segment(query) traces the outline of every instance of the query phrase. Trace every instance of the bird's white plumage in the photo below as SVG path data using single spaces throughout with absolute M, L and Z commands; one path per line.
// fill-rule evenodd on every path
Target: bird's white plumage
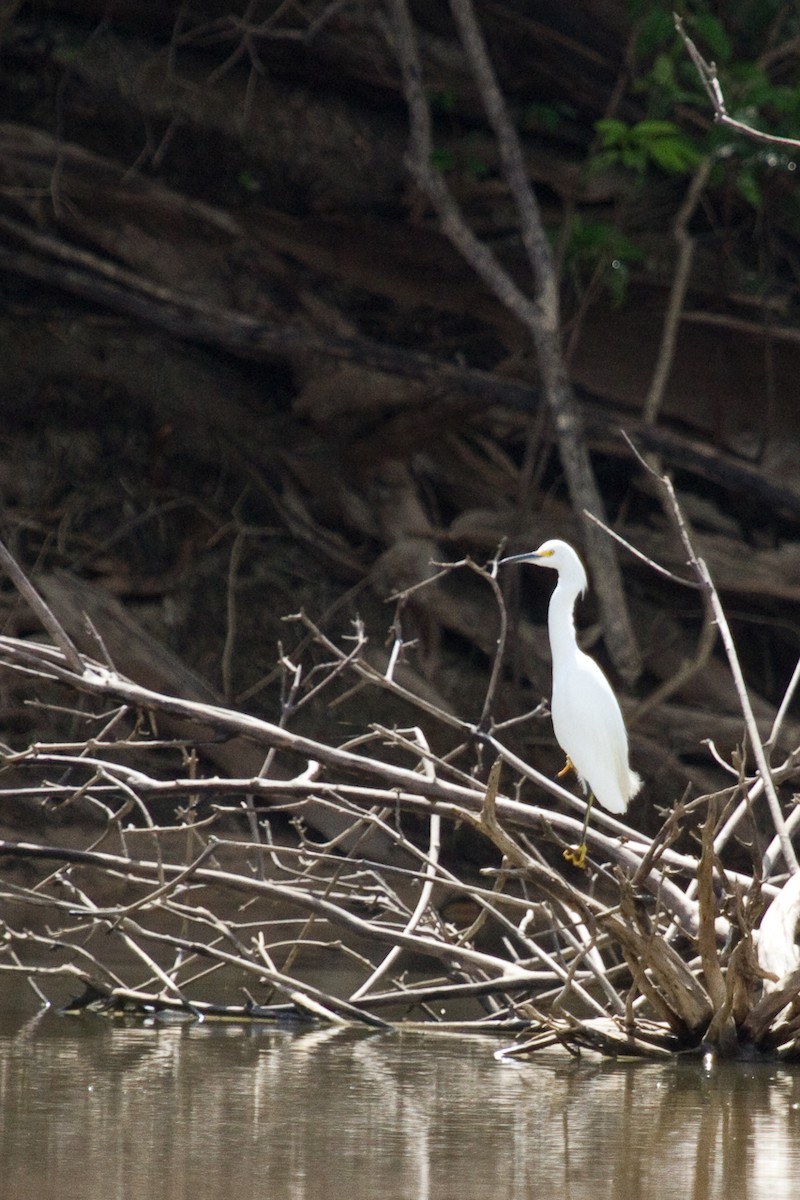
M 611 686 L 597 663 L 580 649 L 577 643 L 573 613 L 577 597 L 586 589 L 587 581 L 582 563 L 572 547 L 562 540 L 552 539 L 542 544 L 539 549 L 504 561 L 529 562 L 558 571 L 558 582 L 549 602 L 548 621 L 553 677 L 551 711 L 555 736 L 583 783 L 607 810 L 618 813 L 624 812 L 630 800 L 641 787 L 642 779 L 629 767 L 628 740 L 620 708 Z
M 608 682 L 597 663 L 576 647 L 575 659 L 567 663 L 553 678 L 551 709 L 554 733 L 559 744 L 572 763 L 580 779 L 592 792 L 601 805 L 612 812 L 624 812 L 630 799 L 638 791 L 641 781 L 629 768 L 627 736 L 619 707 Z

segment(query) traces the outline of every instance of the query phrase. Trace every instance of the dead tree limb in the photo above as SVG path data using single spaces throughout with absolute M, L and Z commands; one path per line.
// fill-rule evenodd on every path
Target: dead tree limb
M 474 235 L 440 173 L 434 165 L 432 128 L 415 31 L 406 0 L 391 0 L 395 48 L 401 69 L 410 122 L 409 169 L 416 183 L 433 204 L 446 235 L 495 295 L 519 318 L 535 344 L 544 394 L 553 416 L 563 465 L 575 510 L 583 523 L 587 549 L 598 592 L 610 652 L 620 673 L 630 682 L 640 674 L 640 660 L 623 593 L 618 564 L 612 547 L 582 516 L 584 509 L 602 517 L 604 508 L 590 462 L 583 429 L 560 346 L 560 320 L 558 290 L 552 258 L 536 201 L 528 181 L 521 147 L 501 93 L 470 0 L 452 0 L 451 6 L 469 63 L 498 142 L 508 182 L 520 219 L 522 237 L 534 278 L 535 300 L 527 296 L 504 269 L 490 249 Z

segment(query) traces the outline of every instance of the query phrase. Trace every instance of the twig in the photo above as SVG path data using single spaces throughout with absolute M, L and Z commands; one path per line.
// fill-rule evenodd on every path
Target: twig
M 697 559 L 698 576 L 707 588 L 723 644 L 726 652 L 745 720 L 751 746 L 766 793 L 774 827 L 780 841 L 781 848 L 787 868 L 794 874 L 800 869 L 786 825 L 748 694 L 746 685 L 725 614 L 705 563 L 702 559 Z
M 464 734 L 470 734 L 472 729 L 469 723 L 449 712 L 435 705 L 378 670 L 360 656 L 361 646 L 349 655 L 344 654 L 306 613 L 302 612 L 288 619 L 298 620 L 311 632 L 315 640 L 325 649 L 335 656 L 343 668 L 348 665 L 364 680 L 389 691 L 413 705 L 430 716 L 458 730 Z M 427 586 L 435 580 L 429 579 L 417 586 Z
M 253 961 L 231 954 L 216 947 L 144 928 L 126 919 L 140 937 L 185 950 L 197 955 L 212 958 L 268 979 L 302 1006 L 318 1016 L 326 1009 L 345 1014 L 350 1019 L 380 1028 L 390 1028 L 385 1021 L 319 989 L 312 984 L 301 984 L 297 980 L 269 967 L 262 962 Z
M 604 533 L 616 541 L 632 554 L 656 573 L 669 581 L 688 588 L 697 589 L 699 584 L 691 580 L 679 576 L 668 570 L 639 550 L 620 534 L 611 527 L 592 514 L 585 512 L 587 519 L 602 529 Z M 620 433 L 642 465 L 651 470 L 632 440 L 623 429 Z
M 656 421 L 667 385 L 672 366 L 683 307 L 689 284 L 696 240 L 688 233 L 688 225 L 707 181 L 713 164 L 712 156 L 707 155 L 697 167 L 675 219 L 672 232 L 678 246 L 678 256 L 673 276 L 673 280 L 663 326 L 658 356 L 649 387 L 642 409 L 642 419 L 645 424 L 652 424 Z
M 706 986 L 714 1012 L 708 1034 L 712 1042 L 728 1049 L 735 1041 L 735 1033 L 731 1017 L 731 1002 L 720 962 L 714 927 L 716 902 L 713 887 L 714 861 L 714 830 L 717 818 L 716 807 L 712 802 L 708 808 L 702 836 L 702 850 L 698 872 L 698 897 L 700 916 L 698 943 Z
M 778 710 L 774 719 L 766 745 L 773 749 L 777 743 L 779 734 L 785 719 L 790 704 L 800 683 L 800 659 L 799 657 L 790 680 L 786 688 Z
M 276 900 L 329 919 L 333 923 L 380 942 L 401 945 L 414 952 L 428 955 L 462 968 L 470 965 L 489 971 L 500 981 L 520 982 L 530 977 L 530 973 L 494 955 L 451 944 L 430 935 L 408 934 L 397 928 L 389 928 L 348 911 L 336 903 L 291 887 L 233 872 L 200 867 L 195 874 L 196 880 Z M 16 857 L 82 863 L 121 872 L 125 876 L 147 878 L 158 874 L 159 864 L 148 860 L 130 860 L 118 855 L 0 840 L 0 853 Z M 164 864 L 164 872 L 168 877 L 180 873 L 182 868 Z M 240 849 L 240 844 L 220 841 L 218 847 L 231 846 Z
M 787 829 L 751 704 L 732 636 L 723 607 L 704 560 L 696 555 L 671 481 L 668 477 L 652 472 L 662 487 L 686 553 L 700 584 L 710 603 L 726 654 L 745 722 L 750 743 L 766 793 L 775 831 L 780 841 L 781 849 L 787 867 L 793 874 L 800 869 Z
M 436 209 L 444 233 L 490 289 L 524 325 L 534 341 L 545 396 L 553 415 L 562 461 L 576 513 L 587 509 L 602 516 L 604 509 L 587 450 L 580 414 L 570 385 L 560 345 L 558 289 L 552 257 L 536 201 L 529 184 L 519 140 L 498 85 L 470 0 L 451 0 L 451 9 L 473 74 L 494 131 L 520 220 L 522 238 L 534 278 L 536 297 L 532 301 L 516 284 L 489 248 L 475 236 L 433 162 L 432 129 L 415 32 L 406 0 L 390 0 L 394 21 L 395 49 L 401 68 L 411 130 L 408 164 L 410 173 Z M 610 547 L 587 527 L 587 550 L 595 578 L 610 653 L 622 675 L 630 682 L 638 676 L 641 664 L 622 588 L 618 565 Z
M 236 645 L 237 627 L 237 590 L 238 574 L 247 537 L 245 530 L 239 528 L 236 532 L 231 549 L 229 562 L 226 595 L 226 628 L 221 660 L 221 675 L 223 695 L 227 703 L 231 703 L 235 692 L 233 676 L 233 659 Z
M 729 116 L 719 81 L 715 64 L 707 62 L 701 55 L 693 41 L 686 32 L 681 17 L 673 12 L 674 25 L 686 48 L 712 105 L 715 122 L 753 140 L 793 150 L 800 150 L 800 140 L 772 135 L 744 123 Z
M 678 670 L 638 704 L 630 722 L 631 727 L 639 722 L 651 711 L 680 689 L 704 667 L 710 658 L 716 639 L 716 630 L 710 603 L 702 592 L 703 597 L 704 617 L 694 656 L 681 662 Z M 587 517 L 657 573 L 675 583 L 695 588 L 699 586 L 694 582 L 684 579 L 667 570 L 645 555 L 615 531 L 587 512 Z M 623 435 L 638 459 L 649 470 L 654 472 L 654 464 L 645 460 L 624 430 Z
M 679 805 L 653 842 L 604 813 L 590 832 L 593 854 L 617 865 L 616 875 L 600 864 L 596 874 L 608 904 L 549 867 L 533 838 L 570 836 L 578 820 L 500 794 L 501 759 L 524 780 L 575 804 L 581 803 L 512 754 L 494 734 L 454 719 L 463 747 L 472 739 L 498 756 L 484 788 L 476 775 L 484 756 L 473 751 L 472 776 L 460 758 L 435 754 L 421 731 L 373 726 L 336 746 L 296 735 L 287 727 L 301 666 L 285 658 L 284 720 L 274 725 L 216 705 L 181 701 L 138 686 L 87 661 L 71 672 L 55 648 L 0 636 L 0 662 L 96 695 L 117 697 L 126 708 L 188 716 L 207 736 L 237 733 L 281 753 L 273 777 L 249 779 L 195 778 L 190 761 L 181 759 L 182 776 L 156 777 L 129 760 L 134 743 L 94 739 L 37 744 L 9 756 L 14 796 L 76 794 L 62 780 L 76 770 L 86 799 L 101 806 L 112 828 L 136 804 L 147 827 L 125 835 L 133 847 L 142 835 L 156 842 L 148 860 L 95 850 L 0 841 L 0 858 L 30 859 L 33 887 L 0 886 L 0 900 L 53 909 L 63 926 L 34 949 L 77 955 L 88 933 L 112 928 L 152 977 L 105 986 L 110 1002 L 183 1008 L 200 1016 L 210 1009 L 193 995 L 209 971 L 225 971 L 220 986 L 254 977 L 286 994 L 296 1007 L 332 1024 L 368 1019 L 368 1012 L 386 1005 L 425 1005 L 481 996 L 496 1028 L 513 1012 L 536 1014 L 562 1044 L 590 1045 L 604 1053 L 646 1052 L 645 1045 L 697 1050 L 705 1036 L 722 1050 L 739 1046 L 728 1003 L 735 984 L 721 974 L 732 900 L 752 884 L 751 878 L 726 872 L 716 857 L 715 815 L 710 801 L 701 862 L 670 844 L 687 826 Z M 342 837 L 316 843 L 302 833 L 291 847 L 271 837 L 268 823 L 252 841 L 210 838 L 193 823 L 197 805 L 213 806 L 210 820 L 242 811 L 213 802 L 246 795 L 271 803 L 298 814 L 309 801 L 357 829 L 342 855 Z M 440 860 L 442 823 L 470 823 L 505 856 L 490 888 L 468 883 Z M 293 956 L 341 953 L 360 974 L 347 1002 L 288 970 Z M 751 1009 L 760 1045 L 780 1037 L 781 1054 L 791 1053 L 792 1020 L 783 991 L 772 1003 Z M 460 932 L 434 904 L 464 892 L 499 934 L 490 951 L 474 945 L 482 917 Z M 401 696 L 391 679 L 362 673 L 363 628 L 358 628 L 356 657 L 343 656 L 334 645 L 317 668 L 323 681 L 349 673 Z M 420 980 L 418 970 L 378 992 L 375 987 L 404 952 L 441 963 L 432 980 Z M 355 854 L 366 829 L 386 835 L 389 845 L 407 855 L 398 866 Z M 400 826 L 401 810 L 430 823 L 427 849 L 415 848 Z M 199 852 L 177 864 L 167 835 L 182 831 L 198 840 Z M 178 809 L 172 825 L 156 824 L 156 797 Z M 735 926 L 747 936 L 759 914 L 737 906 Z M 791 754 L 773 773 L 775 783 L 793 778 L 798 766 Z M 679 926 L 700 949 L 700 961 L 672 936 Z M 280 780 L 284 754 L 302 760 L 291 778 Z M 34 773 L 39 788 L 19 789 L 22 771 Z M 662 1020 L 655 1034 L 646 1017 L 648 1003 Z M 35 864 L 75 865 L 52 875 Z M 762 885 L 765 898 L 777 895 L 775 879 Z M 751 786 L 751 800 L 767 786 L 761 776 Z M 657 898 L 654 907 L 638 894 L 643 886 Z M 619 1024 L 604 1024 L 600 1016 L 610 1008 Z M 413 754 L 414 771 L 394 764 Z M 183 827 L 179 823 L 183 798 L 190 799 Z M 206 909 L 194 901 L 199 894 L 213 898 Z M 84 955 L 79 977 L 91 982 Z M 693 879 L 700 879 L 699 899 L 692 899 Z M 784 825 L 791 834 L 800 809 Z M 236 904 L 214 902 L 230 892 Z M 102 905 L 90 893 L 96 882 Z M 748 1013 L 739 1003 L 737 1023 Z
M 22 569 L 0 539 L 0 566 L 5 570 L 20 593 L 27 602 L 61 651 L 68 666 L 72 671 L 80 674 L 83 669 L 83 662 L 76 647 L 41 596 L 33 586 Z
M 428 856 L 425 868 L 425 881 L 415 908 L 404 928 L 404 932 L 408 934 L 413 933 L 418 927 L 428 909 L 430 903 L 437 871 L 441 846 L 441 816 L 435 812 L 430 816 Z M 392 948 L 383 960 L 372 973 L 351 996 L 351 1002 L 362 1000 L 373 987 L 376 982 L 385 975 L 401 953 L 400 946 Z M 435 779 L 435 771 L 430 758 L 430 748 L 421 729 L 417 728 L 413 731 L 423 754 L 420 765 L 422 773 L 430 780 Z
M 497 564 L 500 552 L 498 550 L 490 572 L 467 559 L 467 565 L 489 583 L 494 595 L 499 615 L 499 627 L 496 648 L 493 658 L 489 682 L 486 689 L 481 713 L 478 723 L 478 728 L 481 732 L 486 729 L 492 714 L 496 694 L 504 664 L 508 631 L 508 615 L 503 592 L 496 578 Z

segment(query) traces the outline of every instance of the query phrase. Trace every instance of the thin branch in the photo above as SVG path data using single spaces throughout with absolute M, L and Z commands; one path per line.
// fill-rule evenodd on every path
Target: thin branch
M 691 564 L 711 606 L 728 661 L 747 730 L 750 743 L 767 797 L 773 823 L 787 868 L 793 873 L 799 871 L 800 867 L 788 832 L 767 759 L 726 615 L 704 560 L 696 555 L 671 481 L 667 476 L 659 476 L 653 471 L 654 476 L 658 479 L 667 498 L 678 531 Z
M 4 543 L 0 539 L 0 565 L 6 572 L 20 593 L 27 602 L 61 651 L 67 664 L 73 671 L 80 673 L 83 668 L 82 660 L 76 647 L 41 596 L 33 586 L 22 569 L 8 550 Z
M 418 928 L 430 904 L 438 865 L 441 846 L 441 816 L 434 812 L 430 817 L 428 854 L 425 870 L 425 881 L 415 908 L 404 928 L 404 933 L 411 934 Z M 362 1000 L 380 978 L 386 974 L 401 953 L 401 948 L 395 945 L 368 978 L 351 996 L 351 1002 Z M 430 749 L 422 731 L 417 727 L 414 732 L 420 747 L 424 752 L 420 763 L 422 772 L 429 780 L 435 779 L 435 771 L 430 758 Z
M 521 234 L 533 273 L 536 295 L 533 301 L 520 289 L 489 248 L 474 235 L 440 173 L 434 166 L 432 127 L 414 26 L 405 0 L 389 0 L 394 19 L 394 46 L 401 69 L 411 131 L 407 168 L 434 206 L 444 233 L 487 286 L 524 325 L 534 342 L 545 396 L 553 416 L 562 462 L 576 513 L 587 509 L 602 517 L 604 507 L 592 469 L 578 407 L 568 377 L 560 343 L 558 290 L 552 258 L 536 201 L 529 184 L 519 141 L 497 82 L 470 0 L 451 0 L 451 7 L 468 61 L 498 141 L 508 180 L 521 220 Z M 610 546 L 586 526 L 587 552 L 596 582 L 609 650 L 621 675 L 630 682 L 639 675 L 641 663 L 622 588 L 618 563 Z
M 800 150 L 800 140 L 768 134 L 732 117 L 728 114 L 724 97 L 718 77 L 716 65 L 705 60 L 685 30 L 682 18 L 673 12 L 674 25 L 685 46 L 713 108 L 715 122 L 724 126 L 752 140 L 796 151 Z
M 673 276 L 673 280 L 663 326 L 658 356 L 642 410 L 642 419 L 645 424 L 655 424 L 670 376 L 685 299 L 690 280 L 696 240 L 688 233 L 688 225 L 707 182 L 713 163 L 712 156 L 708 155 L 698 164 L 673 224 L 673 235 L 678 247 L 678 255 Z

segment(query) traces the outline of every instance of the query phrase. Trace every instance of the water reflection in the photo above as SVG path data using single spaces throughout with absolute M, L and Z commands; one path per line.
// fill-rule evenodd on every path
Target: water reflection
M 800 1194 L 800 1071 L 761 1065 L 708 1070 L 694 1064 L 609 1066 L 554 1057 L 520 1065 L 495 1062 L 496 1042 L 472 1037 L 358 1034 L 344 1031 L 192 1026 L 123 1027 L 100 1018 L 68 1019 L 45 1014 L 12 1031 L 0 1027 L 0 1100 L 3 1116 L 0 1140 L 4 1200 L 80 1196 L 85 1200 L 203 1200 L 207 1198 L 264 1196 L 274 1200 L 385 1200 L 557 1196 L 566 1200 L 685 1199 L 782 1200 Z

